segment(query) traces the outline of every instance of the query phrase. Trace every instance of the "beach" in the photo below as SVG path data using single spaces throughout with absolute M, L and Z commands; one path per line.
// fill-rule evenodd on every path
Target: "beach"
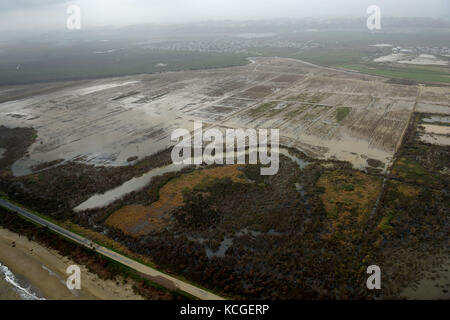
M 53 250 L 48 249 L 24 237 L 0 227 L 0 282 L 0 299 L 24 299 L 73 300 L 143 300 L 141 296 L 134 293 L 131 284 L 125 283 L 123 278 L 118 277 L 114 280 L 103 280 L 80 265 L 81 273 L 81 290 L 69 290 L 66 285 L 67 275 L 66 271 L 68 266 L 77 264 L 68 258 L 62 256 Z M 13 286 L 11 282 L 17 282 Z

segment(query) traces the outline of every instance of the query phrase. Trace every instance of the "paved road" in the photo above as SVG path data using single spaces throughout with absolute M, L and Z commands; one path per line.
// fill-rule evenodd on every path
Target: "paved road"
M 106 248 L 98 245 L 87 239 L 63 228 L 44 219 L 5 200 L 0 199 L 0 205 L 17 213 L 36 223 L 47 227 L 53 231 L 67 238 L 93 250 L 107 257 L 133 269 L 143 274 L 153 277 L 160 277 L 171 282 L 177 288 L 191 295 L 203 300 L 224 300 L 223 298 L 196 287 L 190 284 L 165 274 L 157 270 L 140 263 Z

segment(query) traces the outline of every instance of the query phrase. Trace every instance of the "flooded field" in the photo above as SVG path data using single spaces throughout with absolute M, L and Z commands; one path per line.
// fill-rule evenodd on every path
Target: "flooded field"
M 418 291 L 436 284 L 404 270 L 405 261 L 416 261 L 419 254 L 426 257 L 447 246 L 448 214 L 448 130 L 450 95 L 449 87 L 395 84 L 389 79 L 318 67 L 301 61 L 279 58 L 253 58 L 247 66 L 213 70 L 174 72 L 54 84 L 40 84 L 42 93 L 34 85 L 21 87 L 21 99 L 8 99 L 12 91 L 0 91 L 0 126 L 3 169 L 0 190 L 13 200 L 60 221 L 69 221 L 113 239 L 132 252 L 148 257 L 157 265 L 208 287 L 222 288 L 224 293 L 252 298 L 321 298 L 373 297 L 360 284 L 367 280 L 361 265 L 382 264 L 387 276 L 383 297 L 399 297 L 401 291 L 417 280 Z M 222 132 L 229 128 L 280 129 L 280 170 L 275 176 L 261 176 L 261 165 L 207 166 L 174 165 L 171 160 L 170 137 L 174 129 L 183 128 L 193 131 L 195 121 L 202 121 L 204 130 L 217 126 Z M 243 275 L 240 283 L 228 279 L 236 274 Z M 275 290 L 281 286 L 294 289 L 286 292 Z M 436 296 L 448 289 L 441 284 Z M 236 154 L 252 151 L 239 149 Z
M 423 125 L 423 127 L 426 133 L 429 133 L 441 135 L 450 135 L 450 128 L 449 126 L 431 125 Z
M 418 128 L 419 132 L 419 140 L 422 142 L 434 145 L 441 146 L 450 146 L 450 111 L 446 114 L 441 113 L 439 114 L 426 114 L 421 117 L 420 124 Z
M 450 259 L 448 255 L 444 255 L 440 256 L 439 255 L 426 259 L 423 264 L 427 265 L 427 271 L 423 272 L 423 278 L 410 286 L 409 286 L 403 290 L 402 295 L 405 299 L 422 300 L 446 300 L 450 299 L 450 295 L 449 291 L 450 287 L 450 274 L 449 270 L 450 266 Z
M 448 136 L 437 135 L 429 134 L 422 134 L 420 137 L 421 141 L 426 143 L 444 146 L 450 146 L 450 137 Z
M 391 161 L 416 103 L 421 108 L 433 109 L 448 108 L 450 96 L 447 87 L 434 87 L 418 94 L 418 87 L 386 83 L 388 79 L 331 70 L 289 59 L 277 58 L 254 58 L 248 66 L 213 70 L 174 72 L 68 83 L 64 87 L 51 84 L 41 84 L 41 91 L 34 86 L 22 86 L 23 96 L 20 100 L 7 101 L 0 104 L 0 124 L 9 127 L 34 127 L 37 131 L 37 140 L 31 147 L 27 156 L 16 162 L 12 168 L 14 175 L 21 176 L 31 173 L 36 166 L 56 161 L 60 164 L 71 161 L 99 166 L 124 166 L 144 157 L 155 153 L 172 145 L 169 137 L 175 128 L 193 128 L 193 120 L 200 120 L 208 125 L 226 128 L 279 128 L 283 144 L 301 150 L 314 158 L 343 160 L 350 161 L 358 170 L 367 167 L 366 159 L 373 159 L 383 162 L 385 171 Z M 7 90 L 0 92 L 0 99 L 6 98 Z
M 423 122 L 428 123 L 441 123 L 450 124 L 450 116 L 430 116 L 423 119 Z

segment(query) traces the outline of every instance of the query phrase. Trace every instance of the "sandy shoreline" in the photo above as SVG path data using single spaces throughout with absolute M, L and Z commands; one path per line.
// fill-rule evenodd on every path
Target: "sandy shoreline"
M 0 227 L 0 262 L 5 265 L 17 276 L 27 279 L 39 294 L 50 300 L 125 300 L 130 299 L 134 300 L 143 299 L 141 296 L 134 293 L 131 284 L 124 284 L 123 279 L 119 278 L 116 280 L 102 280 L 96 275 L 88 271 L 85 266 L 80 266 L 81 270 L 81 291 L 70 291 L 65 285 L 67 277 L 66 270 L 68 266 L 76 264 L 66 257 L 61 256 L 57 252 L 48 249 L 35 242 L 27 240 L 26 237 L 18 235 Z

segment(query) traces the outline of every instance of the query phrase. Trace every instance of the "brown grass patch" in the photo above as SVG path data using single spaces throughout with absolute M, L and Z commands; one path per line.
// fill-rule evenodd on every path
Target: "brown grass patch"
M 324 192 L 320 197 L 324 204 L 327 215 L 331 218 L 336 217 L 345 212 L 352 212 L 367 213 L 372 209 L 381 190 L 382 178 L 368 175 L 358 171 L 353 171 L 350 173 L 338 170 L 322 175 L 317 184 L 318 188 L 323 188 Z
M 106 224 L 119 229 L 128 234 L 136 233 L 131 230 L 141 223 L 152 228 L 159 228 L 165 225 L 165 221 L 164 217 L 174 209 L 178 208 L 184 205 L 184 193 L 193 191 L 195 189 L 203 189 L 207 192 L 208 186 L 212 185 L 217 179 L 228 178 L 235 182 L 246 182 L 241 171 L 239 169 L 240 165 L 233 165 L 195 171 L 183 175 L 170 181 L 161 188 L 159 192 L 159 200 L 148 206 L 140 205 L 133 205 L 125 206 L 115 212 L 106 220 Z M 139 233 L 145 233 L 149 229 L 145 227 Z
M 401 193 L 406 197 L 413 198 L 417 197 L 421 192 L 421 189 L 415 186 L 403 183 L 399 183 L 397 186 L 397 190 Z
M 320 197 L 324 205 L 329 222 L 328 227 L 329 233 L 324 235 L 324 238 L 338 243 L 341 245 L 346 246 L 353 241 L 360 238 L 364 233 L 364 226 L 368 220 L 371 212 L 381 191 L 382 181 L 382 177 L 371 176 L 358 171 L 338 170 L 323 174 L 316 185 L 324 191 Z

